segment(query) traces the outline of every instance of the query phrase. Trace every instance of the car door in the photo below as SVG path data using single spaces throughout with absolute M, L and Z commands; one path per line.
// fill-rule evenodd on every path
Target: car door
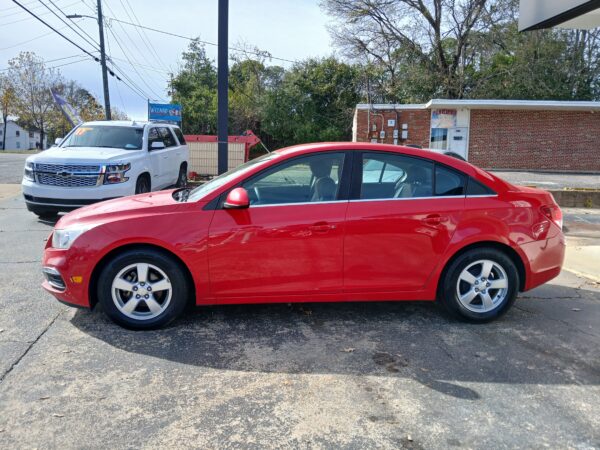
M 208 243 L 210 288 L 212 296 L 220 298 L 233 297 L 264 297 L 275 296 L 274 301 L 285 296 L 341 293 L 342 283 L 344 217 L 346 213 L 348 184 L 344 162 L 349 163 L 344 152 L 326 152 L 287 160 L 252 177 L 240 184 L 248 191 L 251 203 L 248 209 L 224 209 L 218 206 L 210 226 Z
M 158 131 L 165 145 L 165 149 L 163 152 L 163 182 L 165 186 L 169 186 L 175 184 L 179 171 L 179 162 L 181 158 L 181 148 L 177 142 L 170 128 L 165 126 L 166 127 L 159 127 Z
M 163 137 L 159 134 L 158 127 L 151 127 L 148 132 L 148 148 L 150 163 L 152 170 L 152 177 L 151 186 L 152 190 L 156 190 L 165 186 L 165 182 L 167 170 L 166 164 L 168 148 L 152 149 L 152 143 L 157 142 L 164 143 Z
M 387 152 L 361 152 L 356 158 L 353 173 L 353 184 L 347 214 L 344 248 L 344 284 L 346 292 L 403 291 L 418 290 L 423 288 L 449 243 L 462 214 L 465 198 L 465 177 L 449 168 L 434 164 L 431 160 Z

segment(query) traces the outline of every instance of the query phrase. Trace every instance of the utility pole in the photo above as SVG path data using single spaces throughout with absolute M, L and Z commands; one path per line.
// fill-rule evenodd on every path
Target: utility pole
M 228 0 L 219 0 L 218 7 L 218 92 L 218 112 L 217 123 L 218 145 L 218 173 L 221 174 L 228 170 Z
M 97 0 L 98 26 L 99 24 L 99 37 L 100 51 L 102 72 L 103 84 L 104 96 L 105 116 L 106 120 L 111 120 L 111 113 L 109 93 L 108 77 L 106 63 L 106 59 L 104 37 L 103 17 L 102 12 L 102 7 L 101 0 Z

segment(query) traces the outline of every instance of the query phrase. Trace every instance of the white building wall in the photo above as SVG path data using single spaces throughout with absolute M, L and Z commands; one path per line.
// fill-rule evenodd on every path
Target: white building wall
M 40 144 L 40 135 L 42 134 L 38 131 L 30 132 L 19 126 L 16 122 L 9 120 L 6 126 L 6 135 L 4 135 L 4 124 L 0 121 L 0 150 L 2 146 L 1 142 L 6 141 L 5 150 L 28 150 L 37 148 L 36 143 Z M 44 140 L 44 144 L 43 148 L 46 148 L 47 138 L 45 135 Z

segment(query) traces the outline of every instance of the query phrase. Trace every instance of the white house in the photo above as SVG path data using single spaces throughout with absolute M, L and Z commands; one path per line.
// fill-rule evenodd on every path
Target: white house
M 30 131 L 20 126 L 15 121 L 8 119 L 6 126 L 6 134 L 5 136 L 4 123 L 0 121 L 0 150 L 3 148 L 1 143 L 6 142 L 5 149 L 8 150 L 18 150 L 41 149 L 47 148 L 47 137 L 44 135 L 44 141 L 42 146 L 40 142 L 41 133 L 37 130 L 32 130 Z

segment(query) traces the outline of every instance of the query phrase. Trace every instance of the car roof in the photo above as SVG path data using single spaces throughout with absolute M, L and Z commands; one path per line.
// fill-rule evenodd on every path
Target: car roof
M 316 143 L 302 144 L 280 149 L 275 151 L 283 156 L 299 155 L 319 151 L 380 151 L 401 154 L 408 156 L 424 158 L 452 167 L 465 173 L 471 176 L 492 182 L 496 184 L 499 182 L 504 184 L 508 189 L 511 185 L 486 171 L 475 166 L 468 162 L 446 155 L 426 149 L 421 149 L 399 145 L 373 143 L 367 142 L 325 142 L 323 143 Z

